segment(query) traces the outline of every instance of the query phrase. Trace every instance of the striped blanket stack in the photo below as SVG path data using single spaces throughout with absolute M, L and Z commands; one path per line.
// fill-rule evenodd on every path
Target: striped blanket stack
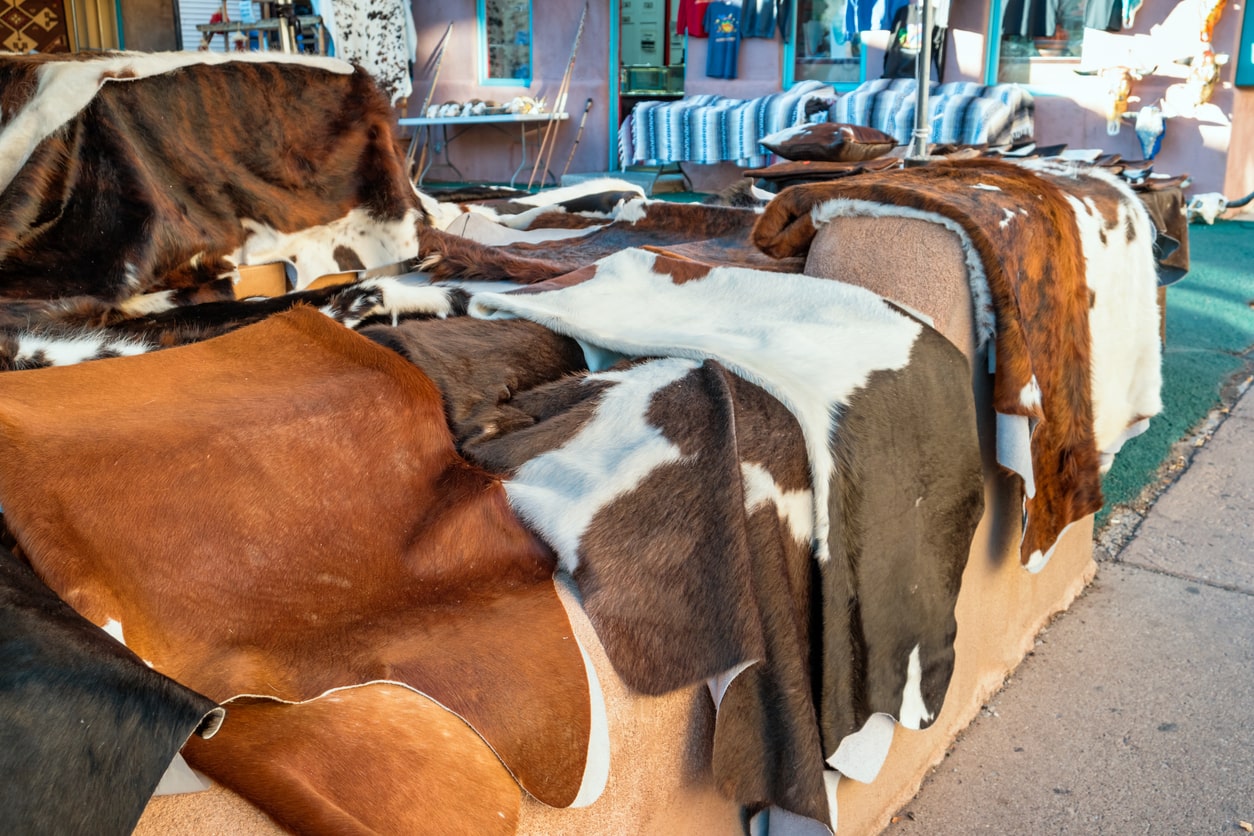
M 968 82 L 954 82 L 941 85 L 931 84 L 928 105 L 931 143 L 1003 145 L 1032 138 L 1034 133 L 1034 104 L 1031 95 L 1023 88 L 1014 84 L 984 86 Z M 876 79 L 864 83 L 836 100 L 829 110 L 829 121 L 874 127 L 894 136 L 900 144 L 907 144 L 912 136 L 916 101 L 916 83 L 914 79 Z
M 712 163 L 728 161 L 751 167 L 766 165 L 769 156 L 758 144 L 760 139 L 776 131 L 807 121 L 808 113 L 818 111 L 820 121 L 825 118 L 827 107 L 836 94 L 831 86 L 815 81 L 801 81 L 787 91 L 749 100 L 734 99 L 715 95 L 700 95 L 669 102 L 643 102 L 635 106 L 620 129 L 620 163 L 625 167 L 637 163 L 654 164 L 681 161 Z
M 913 128 L 917 83 L 912 79 L 877 79 L 866 82 L 838 97 L 831 87 L 816 81 L 797 82 L 790 90 L 750 100 L 731 99 L 716 95 L 697 95 L 677 101 L 654 101 L 637 104 L 619 129 L 619 158 L 623 168 L 635 164 L 661 164 L 682 161 L 701 163 L 733 162 L 746 167 L 763 167 L 770 160 L 758 141 L 776 131 L 810 121 L 828 121 L 873 127 L 892 135 L 901 144 L 909 144 Z M 966 82 L 932 85 L 929 102 L 932 143 L 1005 145 L 1034 138 L 1034 101 L 1026 89 L 1012 83 L 987 86 Z

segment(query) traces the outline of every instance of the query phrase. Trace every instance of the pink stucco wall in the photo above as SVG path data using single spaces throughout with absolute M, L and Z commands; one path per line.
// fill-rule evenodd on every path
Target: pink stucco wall
M 435 102 L 476 98 L 505 101 L 516 95 L 540 96 L 552 103 L 567 64 L 582 5 L 581 0 L 539 0 L 535 11 L 534 79 L 531 86 L 481 86 L 478 82 L 478 50 L 474 0 L 448 0 L 442 3 L 414 3 L 419 38 L 415 91 L 409 107 L 415 116 L 431 83 L 423 68 L 451 19 L 455 21 L 453 38 L 446 53 L 434 97 Z M 1155 169 L 1167 173 L 1187 173 L 1194 179 L 1190 192 L 1221 191 L 1234 198 L 1254 188 L 1254 93 L 1233 89 L 1234 64 L 1222 70 L 1222 83 L 1196 116 L 1171 120 Z M 595 101 L 569 170 L 575 173 L 607 169 L 619 113 L 611 108 L 609 78 L 617 57 L 610 42 L 610 0 L 592 0 L 567 99 L 571 119 L 557 129 L 552 157 L 554 170 L 560 174 L 573 145 L 585 100 Z M 1043 144 L 1065 143 L 1072 148 L 1097 148 L 1135 160 L 1142 156 L 1130 122 L 1115 137 L 1106 134 L 1102 81 L 1063 71 L 1055 82 L 1034 88 L 1037 106 L 1037 141 Z M 684 90 L 690 94 L 712 93 L 746 99 L 778 91 L 784 72 L 782 41 L 750 38 L 742 42 L 737 80 L 710 79 L 705 76 L 706 40 L 689 39 Z M 507 181 L 522 159 L 517 132 L 478 127 L 463 134 L 450 148 L 451 157 L 468 181 Z M 945 81 L 984 80 L 990 0 L 953 4 Z M 1182 81 L 1186 70 L 1165 56 L 1156 70 L 1134 85 L 1130 110 L 1160 100 L 1168 85 Z M 1145 0 L 1134 33 L 1147 33 L 1165 21 L 1177 28 L 1179 0 Z M 1241 5 L 1229 2 L 1214 32 L 1215 52 L 1235 54 L 1239 45 Z M 447 170 L 433 169 L 431 178 L 451 177 Z
M 534 5 L 533 78 L 530 86 L 480 85 L 478 75 L 479 52 L 475 0 L 444 0 L 440 3 L 414 2 L 413 8 L 418 34 L 418 59 L 409 115 L 416 115 L 431 86 L 430 74 L 423 71 L 451 20 L 455 26 L 443 59 L 432 100 L 436 103 L 482 99 L 503 103 L 516 96 L 544 97 L 552 107 L 569 61 L 583 5 L 582 0 L 542 0 Z M 570 168 L 571 172 L 605 170 L 609 156 L 609 0 L 593 1 L 589 9 L 565 106 L 571 118 L 555 127 L 551 168 L 560 175 L 572 148 L 587 98 L 595 100 Z M 517 127 L 506 126 L 506 131 L 480 125 L 464 132 L 448 148 L 450 159 L 470 182 L 507 182 L 522 159 Z M 432 168 L 428 178 L 447 179 L 453 176 L 446 169 Z M 532 160 L 541 138 L 532 134 L 528 140 L 528 152 Z M 522 176 L 524 184 L 532 168 L 529 163 Z

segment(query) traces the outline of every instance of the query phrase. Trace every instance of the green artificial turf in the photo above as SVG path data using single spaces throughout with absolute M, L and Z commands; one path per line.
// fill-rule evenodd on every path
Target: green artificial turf
M 1248 353 L 1254 344 L 1254 312 L 1249 304 L 1254 298 L 1254 221 L 1217 221 L 1213 226 L 1194 224 L 1189 227 L 1190 273 L 1167 290 L 1166 342 L 1163 358 L 1163 412 L 1151 420 L 1148 431 L 1125 445 L 1103 482 L 1106 505 L 1096 518 L 1100 526 L 1115 506 L 1131 501 L 1151 482 L 1170 453 L 1171 447 L 1199 424 L 1220 402 L 1223 387 L 1250 367 Z

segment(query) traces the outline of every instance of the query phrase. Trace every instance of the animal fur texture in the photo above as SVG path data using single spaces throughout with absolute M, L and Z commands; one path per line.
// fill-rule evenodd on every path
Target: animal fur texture
M 994 409 L 1010 419 L 999 423 L 999 447 L 1013 440 L 1009 433 L 1031 427 L 1030 450 L 1016 468 L 1024 476 L 1026 517 L 1021 549 L 1022 563 L 1039 572 L 1066 526 L 1101 507 L 1100 477 L 1104 456 L 1113 455 L 1124 434 L 1160 409 L 1156 307 L 1152 306 L 1157 283 L 1152 249 L 1154 237 L 1145 209 L 1127 187 L 1095 169 L 1047 162 L 1032 163 L 1036 168 L 995 160 L 937 161 L 925 166 L 869 173 L 835 182 L 791 187 L 773 201 L 754 230 L 754 241 L 772 256 L 804 254 L 819 225 L 853 201 L 865 211 L 928 218 L 955 225 L 968 247 L 974 299 L 990 306 L 994 324 Z M 988 321 L 987 309 L 977 311 L 977 321 Z

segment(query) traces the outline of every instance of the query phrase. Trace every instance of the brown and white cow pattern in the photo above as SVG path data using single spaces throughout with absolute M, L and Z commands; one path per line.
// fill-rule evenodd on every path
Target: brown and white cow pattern
M 1100 472 L 1122 439 L 1158 409 L 1159 355 L 1156 309 L 1146 304 L 1158 286 L 1152 251 L 1154 237 L 1145 210 L 1133 194 L 1104 173 L 1046 162 L 1021 165 L 997 160 L 939 161 L 928 166 L 871 173 L 834 182 L 791 187 L 770 205 L 753 232 L 757 244 L 777 256 L 806 252 L 818 226 L 843 212 L 870 212 L 925 219 L 943 216 L 972 250 L 967 265 L 978 259 L 981 269 L 970 271 L 973 299 L 980 305 L 983 275 L 996 320 L 996 337 L 988 356 L 994 379 L 998 460 L 1023 477 L 1026 516 L 1020 558 L 1031 571 L 1042 570 L 1066 526 L 1101 507 Z M 1096 404 L 1101 401 L 1102 439 L 1097 440 Z M 1095 361 L 1094 338 L 1111 356 Z M 1096 284 L 1101 284 L 1107 301 L 1098 301 Z M 977 323 L 987 314 L 977 309 Z
M 369 269 L 409 259 L 418 253 L 417 227 L 425 220 L 396 147 L 388 102 L 368 74 L 342 61 L 322 57 L 184 52 L 151 54 L 109 53 L 96 56 L 5 56 L 0 59 L 0 190 L 0 295 L 11 298 L 54 298 L 81 295 L 122 303 L 137 295 L 222 282 L 228 299 L 239 265 L 286 261 L 298 291 L 323 274 Z
M 746 806 L 771 805 L 823 822 L 831 816 L 824 760 L 872 777 L 879 767 L 848 752 L 884 751 L 882 724 L 871 723 L 862 747 L 840 744 L 878 713 L 890 713 L 911 729 L 926 726 L 937 714 L 952 667 L 952 603 L 982 505 L 982 484 L 966 361 L 949 342 L 871 292 L 827 280 L 703 265 L 630 250 L 603 260 L 582 276 L 509 294 L 476 294 L 469 309 L 479 317 L 519 316 L 580 341 L 593 372 L 577 385 L 601 384 L 594 412 L 549 448 L 520 463 L 506 484 L 513 508 L 555 548 L 560 566 L 574 576 L 617 672 L 634 688 L 654 694 L 706 677 L 720 706 L 715 745 L 716 778 Z M 796 420 L 801 439 L 788 479 L 773 474 L 781 465 L 750 455 L 754 433 L 792 423 L 782 414 L 754 423 L 743 386 L 758 387 Z M 703 527 L 694 516 L 692 484 L 706 486 L 705 501 L 719 508 L 725 491 L 740 496 L 739 511 L 720 510 L 719 525 Z M 893 509 L 907 538 L 866 531 L 867 521 Z M 822 635 L 807 637 L 807 603 L 812 594 L 820 601 Z M 809 676 L 819 679 L 819 704 L 790 704 L 788 694 L 806 693 Z M 902 581 L 911 577 L 928 602 L 915 618 Z M 696 405 L 716 391 L 727 406 L 699 419 Z M 787 775 L 758 776 L 756 765 L 783 762 L 793 766 Z M 810 555 L 824 580 L 813 592 L 803 580 Z M 811 641 L 823 646 L 820 669 L 806 673 Z M 621 358 L 665 357 L 607 369 Z M 720 436 L 731 452 L 707 452 Z M 876 468 L 892 470 L 892 479 L 877 479 Z M 776 572 L 761 568 L 768 552 Z M 728 370 L 748 383 L 729 384 Z M 641 589 L 649 576 L 667 579 Z M 795 579 L 777 590 L 780 576 Z M 675 627 L 658 631 L 659 618 Z

